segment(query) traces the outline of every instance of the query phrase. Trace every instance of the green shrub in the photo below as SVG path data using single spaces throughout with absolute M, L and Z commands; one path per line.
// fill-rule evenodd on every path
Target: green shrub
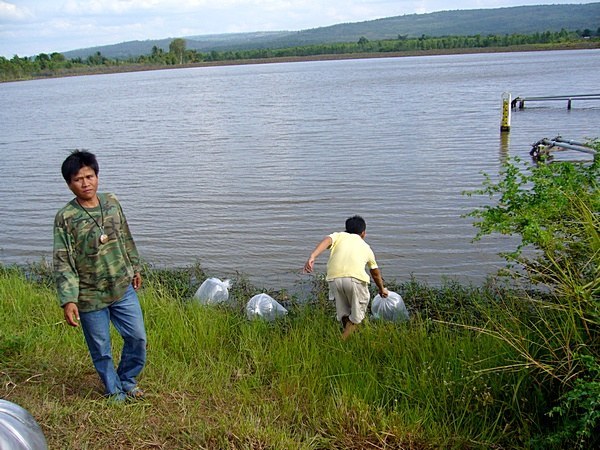
M 486 325 L 478 330 L 503 340 L 521 355 L 521 361 L 508 364 L 504 368 L 520 367 L 530 370 L 542 388 L 550 406 L 547 444 L 587 446 L 596 438 L 592 430 L 598 423 L 600 394 L 598 365 L 589 363 L 599 359 L 600 278 L 600 158 L 597 154 L 591 163 L 563 162 L 529 166 L 516 158 L 506 163 L 497 183 L 486 175 L 483 188 L 467 195 L 485 195 L 493 200 L 492 204 L 477 209 L 468 215 L 476 219 L 475 226 L 479 229 L 476 239 L 492 233 L 520 236 L 521 242 L 515 250 L 505 254 L 510 275 L 526 282 L 524 287 L 533 286 L 536 290 L 524 291 L 521 299 L 524 307 L 505 305 L 490 314 Z

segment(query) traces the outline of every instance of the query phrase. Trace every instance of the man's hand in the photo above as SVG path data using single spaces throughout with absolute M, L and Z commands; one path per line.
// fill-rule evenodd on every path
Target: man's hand
M 138 272 L 136 272 L 133 277 L 132 281 L 133 289 L 137 291 L 141 286 L 142 282 L 142 278 L 140 273 Z
M 80 318 L 79 315 L 78 308 L 76 304 L 71 302 L 66 304 L 63 308 L 65 320 L 71 326 L 76 327 L 80 326 L 78 322 Z

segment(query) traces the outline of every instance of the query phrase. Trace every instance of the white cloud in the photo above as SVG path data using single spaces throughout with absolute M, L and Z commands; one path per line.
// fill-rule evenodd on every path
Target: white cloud
M 123 14 L 138 10 L 150 9 L 160 5 L 161 1 L 137 0 L 93 0 L 89 1 L 73 0 L 66 0 L 63 5 L 64 12 L 68 15 L 84 16 L 93 15 L 102 15 Z
M 494 8 L 529 4 L 590 3 L 597 0 L 367 0 L 8 0 L 0 0 L 0 56 L 11 57 L 15 55 L 30 56 L 42 53 L 62 52 L 74 49 L 119 43 L 125 41 L 155 39 L 196 35 L 255 31 L 300 30 L 351 22 L 356 22 L 400 15 L 458 9 Z
M 28 9 L 23 7 L 19 7 L 12 3 L 5 2 L 0 0 L 0 23 L 7 21 L 21 21 L 27 19 L 31 14 Z

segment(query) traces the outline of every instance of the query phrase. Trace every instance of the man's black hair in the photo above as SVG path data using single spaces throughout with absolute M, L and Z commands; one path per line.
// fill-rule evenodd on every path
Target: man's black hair
M 96 157 L 93 153 L 83 150 L 74 150 L 63 162 L 61 169 L 62 175 L 66 182 L 70 184 L 73 176 L 77 174 L 83 167 L 91 167 L 97 176 L 99 172 L 99 166 Z
M 346 233 L 357 234 L 359 235 L 366 230 L 366 223 L 364 219 L 359 215 L 355 215 L 355 216 L 348 218 L 345 223 Z

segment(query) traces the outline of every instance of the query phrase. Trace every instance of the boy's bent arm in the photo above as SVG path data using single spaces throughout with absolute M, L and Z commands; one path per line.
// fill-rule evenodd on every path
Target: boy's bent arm
M 304 266 L 304 272 L 309 273 L 313 272 L 314 263 L 315 259 L 324 251 L 329 248 L 332 244 L 332 240 L 330 236 L 327 236 L 318 244 L 310 255 Z
M 384 286 L 384 285 L 380 270 L 377 268 L 373 269 L 370 269 L 370 272 L 373 279 L 378 288 L 380 296 L 383 297 L 387 297 L 388 295 L 388 291 Z

